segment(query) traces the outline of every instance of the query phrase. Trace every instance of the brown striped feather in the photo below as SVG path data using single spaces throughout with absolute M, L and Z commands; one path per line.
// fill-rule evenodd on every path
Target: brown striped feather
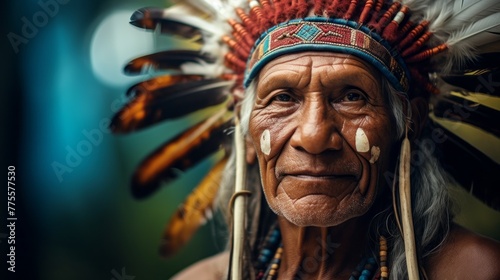
M 189 15 L 182 13 L 187 11 L 179 11 L 175 12 L 170 9 L 157 8 L 153 7 L 148 7 L 146 8 L 141 8 L 133 13 L 130 19 L 130 24 L 134 25 L 134 26 L 154 31 L 158 31 L 162 34 L 172 35 L 191 42 L 195 42 L 200 44 L 204 44 L 204 38 L 210 31 L 206 30 L 206 26 L 204 26 L 203 21 L 195 22 L 194 15 Z M 195 10 L 191 10 L 190 12 L 195 12 Z M 200 18 L 199 16 L 195 18 Z
M 220 149 L 224 138 L 227 137 L 226 130 L 230 126 L 232 114 L 227 109 L 223 109 L 216 114 L 190 128 L 173 139 L 167 142 L 151 154 L 140 164 L 132 178 L 132 192 L 136 198 L 143 198 L 149 195 L 158 189 L 161 182 L 169 182 L 178 177 L 179 171 L 183 172 L 189 169 L 208 156 Z
M 196 232 L 200 226 L 204 224 L 211 217 L 214 201 L 220 185 L 221 176 L 228 158 L 223 158 L 213 167 L 200 183 L 186 199 L 174 214 L 165 228 L 160 249 L 161 255 L 168 258 L 174 254 L 189 241 Z
M 227 81 L 219 79 L 209 79 L 201 80 L 196 76 L 185 76 L 188 82 L 181 82 L 170 85 L 170 78 L 165 78 L 157 84 L 151 83 L 146 86 L 140 85 L 146 82 L 133 86 L 129 91 L 129 95 L 133 95 L 134 98 L 113 116 L 110 126 L 113 133 L 127 133 L 151 126 L 165 120 L 179 118 L 187 115 L 196 111 L 220 104 L 227 100 L 229 87 L 233 85 L 233 81 Z M 175 80 L 184 78 L 171 78 Z
M 181 65 L 187 62 L 194 63 L 199 63 L 201 62 L 212 63 L 216 62 L 214 58 L 197 50 L 168 50 L 146 55 L 133 59 L 125 66 L 124 71 L 126 75 L 135 75 L 146 74 L 152 70 L 156 71 L 165 70 L 181 70 Z

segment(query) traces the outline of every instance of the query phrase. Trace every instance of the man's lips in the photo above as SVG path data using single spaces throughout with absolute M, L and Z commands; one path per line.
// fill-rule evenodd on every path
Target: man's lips
M 349 193 L 352 193 L 358 185 L 357 176 L 351 175 L 313 172 L 315 173 L 300 171 L 302 172 L 284 173 L 278 178 L 280 187 L 287 195 L 290 199 L 297 199 L 311 195 L 325 195 L 329 197 L 333 197 L 340 198 Z
M 359 176 L 352 174 L 339 173 L 326 171 L 321 171 L 301 170 L 293 171 L 280 172 L 277 177 L 279 179 L 290 176 L 290 177 L 294 177 L 299 179 L 308 180 L 322 180 L 320 179 L 329 180 L 339 179 L 348 180 L 358 180 Z
M 338 179 L 349 180 L 356 180 L 356 176 L 352 175 L 347 175 L 327 174 L 313 174 L 303 173 L 299 173 L 297 174 L 284 174 L 281 176 L 282 178 L 290 176 L 290 177 L 294 177 L 298 179 L 307 180 L 334 180 Z
M 363 166 L 357 157 L 352 158 L 345 156 L 341 158 L 337 156 L 326 157 L 326 155 L 308 156 L 301 156 L 301 154 L 295 153 L 287 157 L 280 157 L 275 164 L 274 169 L 275 178 L 279 180 L 287 176 L 300 178 L 325 179 L 361 180 L 363 171 Z

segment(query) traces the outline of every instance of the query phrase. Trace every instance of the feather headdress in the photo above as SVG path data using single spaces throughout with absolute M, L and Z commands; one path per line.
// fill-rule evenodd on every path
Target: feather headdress
M 241 89 L 250 82 L 267 62 L 284 53 L 306 50 L 312 45 L 324 51 L 346 52 L 367 60 L 383 74 L 394 87 L 407 94 L 408 99 L 440 92 L 432 76 L 439 76 L 448 81 L 455 75 L 463 76 L 475 70 L 474 63 L 484 55 L 500 52 L 500 3 L 496 0 L 413 0 L 390 1 L 380 0 L 249 0 L 183 0 L 168 9 L 142 8 L 132 15 L 130 24 L 152 31 L 158 37 L 174 36 L 194 45 L 191 49 L 166 50 L 134 59 L 126 65 L 125 72 L 132 75 L 148 71 L 161 75 L 131 87 L 128 93 L 134 98 L 113 118 L 112 127 L 114 132 L 124 133 L 150 126 L 161 121 L 184 116 L 209 106 L 226 103 L 216 115 L 188 130 L 158 149 L 139 166 L 133 180 L 134 194 L 142 198 L 157 189 L 160 183 L 175 178 L 177 169 L 187 169 L 217 150 L 226 137 L 225 128 L 234 125 L 235 105 L 241 98 Z M 186 231 L 178 228 L 183 226 L 192 233 L 205 218 L 212 204 L 204 203 L 196 207 L 182 206 L 172 221 L 177 229 L 166 234 L 165 244 L 170 244 L 179 238 L 176 233 L 187 236 Z M 490 121 L 497 120 L 498 111 L 482 109 L 475 112 L 474 117 L 468 119 L 472 124 L 498 134 L 498 127 Z M 499 191 L 489 186 L 478 187 L 492 190 L 483 199 L 493 207 L 500 209 Z M 178 246 L 164 246 L 164 255 L 171 255 Z M 452 103 L 449 99 L 436 108 L 436 112 Z M 200 187 L 215 193 L 216 188 L 204 187 L 208 183 L 202 182 Z M 499 162 L 489 165 L 498 174 Z M 186 204 L 197 200 L 189 197 Z M 182 217 L 198 217 L 188 221 Z M 219 164 L 213 172 L 220 173 Z M 490 94 L 498 94 L 498 89 Z M 206 191 L 196 192 L 205 195 Z M 478 152 L 468 149 L 473 154 Z

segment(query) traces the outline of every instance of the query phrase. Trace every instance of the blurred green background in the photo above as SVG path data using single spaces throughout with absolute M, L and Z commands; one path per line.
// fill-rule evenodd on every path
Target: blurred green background
M 28 1 L 4 1 L 2 11 L 1 80 L 2 169 L 13 164 L 16 168 L 16 196 L 17 208 L 16 241 L 17 279 L 72 280 L 105 279 L 167 279 L 181 268 L 224 248 L 224 239 L 214 237 L 214 223 L 208 223 L 178 255 L 168 260 L 162 259 L 158 253 L 158 247 L 164 226 L 178 205 L 200 179 L 200 175 L 209 168 L 210 162 L 205 162 L 146 200 L 134 200 L 129 189 L 129 179 L 140 160 L 193 119 L 184 119 L 164 124 L 130 135 L 111 135 L 104 127 L 123 102 L 123 94 L 130 85 L 146 77 L 127 77 L 120 70 L 129 59 L 147 53 L 156 48 L 151 35 L 128 24 L 128 19 L 134 10 L 146 6 L 166 6 L 166 1 L 104 0 Z M 456 220 L 472 229 L 500 240 L 500 214 L 486 207 L 459 189 L 454 196 L 463 208 Z M 6 228 L 0 229 L 2 273 L 6 272 L 4 257 L 7 251 Z M 5 221 L 6 207 L 1 206 L 2 221 Z M 6 192 L 1 191 L 2 206 L 6 198 Z M 46 8 L 49 2 L 57 5 Z

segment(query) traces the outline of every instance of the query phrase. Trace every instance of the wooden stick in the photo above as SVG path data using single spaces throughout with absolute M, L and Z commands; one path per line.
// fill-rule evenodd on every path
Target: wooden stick
M 233 229 L 233 245 L 231 259 L 231 280 L 241 280 L 243 275 L 242 265 L 243 249 L 245 241 L 245 215 L 246 201 L 247 199 L 245 195 L 236 195 L 234 202 Z M 236 171 L 235 194 L 241 193 L 245 191 L 246 162 L 245 161 L 245 145 L 238 118 L 236 116 L 235 121 L 235 131 L 234 131 L 236 151 Z
M 419 278 L 418 264 L 417 260 L 415 242 L 414 231 L 412 217 L 411 199 L 410 180 L 410 143 L 407 137 L 405 137 L 402 143 L 401 150 L 399 170 L 399 190 L 401 214 L 406 261 L 407 265 L 409 280 L 418 280 Z

